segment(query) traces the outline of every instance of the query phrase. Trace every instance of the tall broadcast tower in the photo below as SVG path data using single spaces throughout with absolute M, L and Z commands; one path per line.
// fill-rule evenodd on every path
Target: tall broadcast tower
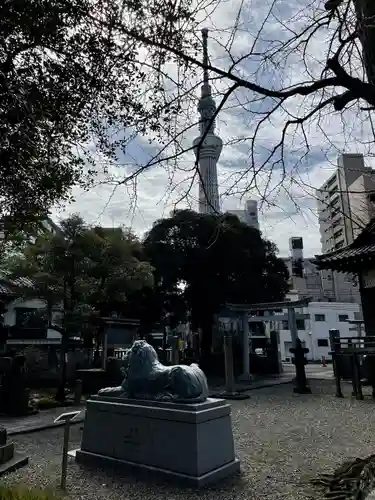
M 208 50 L 207 46 L 208 32 L 207 28 L 202 30 L 203 46 L 203 63 L 204 67 L 203 82 L 201 89 L 201 95 L 198 106 L 198 111 L 200 115 L 200 121 L 199 125 L 200 135 L 193 142 L 196 158 L 198 162 L 200 175 L 199 178 L 199 213 L 214 213 L 220 213 L 217 171 L 217 162 L 221 153 L 223 142 L 214 132 L 215 128 L 215 122 L 214 118 L 216 110 L 216 105 L 211 93 L 211 86 L 209 85 L 208 64 Z

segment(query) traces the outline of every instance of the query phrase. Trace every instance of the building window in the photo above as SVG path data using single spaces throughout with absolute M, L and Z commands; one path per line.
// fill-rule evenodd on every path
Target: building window
M 23 308 L 15 308 L 16 318 L 16 326 L 23 328 L 45 328 L 47 323 L 46 317 L 45 316 L 44 311 L 40 310 L 36 308 Z
M 296 324 L 297 330 L 305 330 L 305 320 L 303 319 L 296 319 Z M 282 323 L 282 330 L 289 330 L 289 324 L 287 320 L 283 320 Z
M 347 322 L 349 318 L 348 319 L 348 315 L 344 314 L 338 316 L 338 321 L 341 322 Z
M 303 259 L 292 259 L 292 276 L 299 277 L 303 278 Z
M 329 346 L 328 339 L 317 339 L 317 346 L 320 347 L 327 347 Z
M 297 330 L 305 330 L 305 320 L 303 319 L 296 319 L 296 322 Z
M 318 322 L 324 322 L 325 320 L 325 315 L 323 314 L 315 314 L 315 321 Z
M 339 242 L 335 244 L 335 249 L 339 249 L 343 247 L 344 245 L 344 241 L 339 241 Z
M 343 230 L 342 228 L 340 229 L 334 233 L 334 238 L 336 239 L 340 237 L 342 234 L 343 236 Z

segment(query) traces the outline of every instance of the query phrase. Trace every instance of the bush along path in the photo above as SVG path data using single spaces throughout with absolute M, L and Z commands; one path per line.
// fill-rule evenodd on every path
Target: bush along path
M 31 488 L 24 486 L 16 486 L 12 487 L 0 485 L 0 500 L 58 500 L 62 497 L 52 490 L 48 489 Z

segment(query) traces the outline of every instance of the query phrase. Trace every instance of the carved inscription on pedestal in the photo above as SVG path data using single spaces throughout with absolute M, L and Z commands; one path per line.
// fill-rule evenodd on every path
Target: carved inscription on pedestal
M 141 445 L 141 433 L 139 428 L 137 427 L 128 427 L 130 428 L 126 429 L 125 434 L 123 439 L 123 443 L 125 446 L 129 445 L 133 446 L 138 447 Z
M 115 440 L 113 447 L 114 455 L 117 456 L 122 456 L 137 455 L 143 452 L 147 454 L 153 448 L 155 443 L 152 426 L 146 422 L 141 422 L 137 425 L 131 425 L 124 428 L 122 436 Z

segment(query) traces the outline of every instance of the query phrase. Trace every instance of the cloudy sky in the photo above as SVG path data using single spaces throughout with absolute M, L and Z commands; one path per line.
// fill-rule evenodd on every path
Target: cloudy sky
M 223 211 L 242 208 L 246 199 L 258 199 L 261 205 L 260 224 L 263 235 L 277 243 L 281 255 L 288 255 L 288 241 L 291 236 L 303 236 L 306 257 L 321 252 L 314 189 L 320 186 L 333 172 L 337 157 L 341 153 L 366 153 L 369 125 L 362 115 L 350 110 L 342 117 L 328 107 L 318 119 L 307 121 L 305 131 L 292 129 L 286 134 L 282 163 L 273 161 L 280 159 L 280 151 L 270 161 L 266 161 L 275 145 L 279 143 L 286 119 L 302 115 L 318 102 L 317 97 L 306 99 L 295 98 L 273 113 L 271 118 L 263 123 L 254 142 L 251 137 L 263 114 L 276 103 L 269 100 L 259 101 L 257 95 L 246 89 L 241 89 L 230 97 L 217 119 L 216 133 L 224 140 L 224 146 L 218 165 L 219 186 Z M 278 90 L 289 85 L 314 81 L 323 68 L 329 30 L 320 31 L 310 42 L 303 62 L 301 48 L 292 45 L 276 55 L 270 62 L 264 58 L 265 51 L 277 48 L 278 44 L 285 42 L 324 13 L 322 0 L 223 0 L 213 3 L 209 0 L 200 0 L 200 27 L 210 28 L 209 48 L 211 65 L 227 70 L 232 63 L 242 57 L 241 62 L 236 64 L 234 72 L 249 81 Z M 76 201 L 64 209 L 55 210 L 53 215 L 56 220 L 73 212 L 79 212 L 88 222 L 111 226 L 124 225 L 130 227 L 141 236 L 157 219 L 168 215 L 174 206 L 197 208 L 198 187 L 196 180 L 191 184 L 191 170 L 194 166 L 194 154 L 189 150 L 175 162 L 164 163 L 147 169 L 133 181 L 116 187 L 101 183 L 87 192 L 77 189 L 73 192 Z M 148 142 L 149 137 L 139 137 L 131 141 L 125 155 L 119 158 L 119 165 L 112 166 L 112 171 L 117 178 L 124 178 L 132 172 L 122 164 L 143 165 L 155 154 L 156 146 Z M 194 99 L 200 98 L 196 79 L 192 78 L 190 92 L 178 124 L 180 130 L 190 127 L 180 138 L 186 148 L 198 133 L 198 116 Z M 231 82 L 214 79 L 212 86 L 218 105 Z M 176 69 L 171 65 L 166 69 L 171 75 L 176 76 Z M 102 161 L 98 154 L 98 165 Z

